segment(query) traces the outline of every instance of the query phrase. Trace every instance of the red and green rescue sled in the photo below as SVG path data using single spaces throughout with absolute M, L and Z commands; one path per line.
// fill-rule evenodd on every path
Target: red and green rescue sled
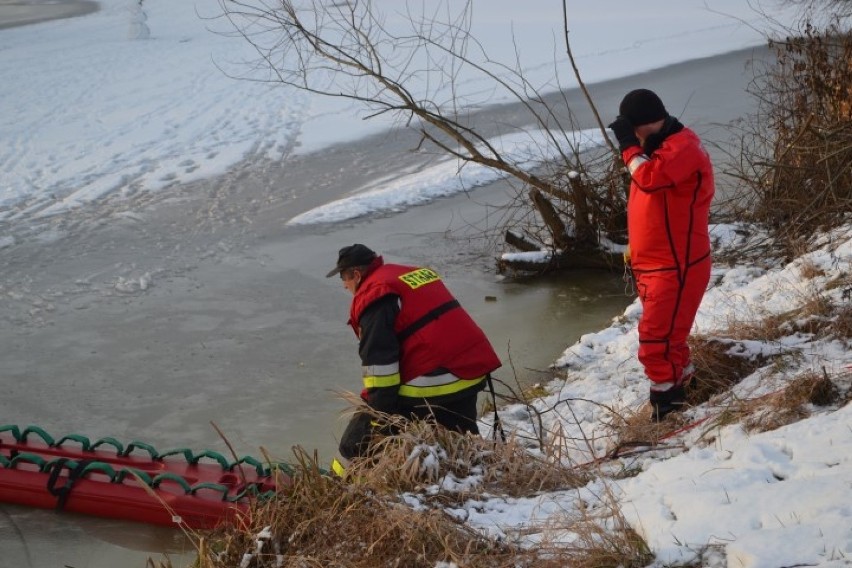
M 208 450 L 196 453 L 185 447 L 160 453 L 150 445 L 136 440 L 125 445 L 110 436 L 92 442 L 84 436 L 72 434 L 56 439 L 37 426 L 0 425 L 0 502 L 161 525 L 180 525 L 195 529 L 208 529 L 234 520 L 249 507 L 252 500 L 272 498 L 277 487 L 288 483 L 292 472 L 287 464 L 266 463 L 249 456 L 231 462 L 221 454 Z

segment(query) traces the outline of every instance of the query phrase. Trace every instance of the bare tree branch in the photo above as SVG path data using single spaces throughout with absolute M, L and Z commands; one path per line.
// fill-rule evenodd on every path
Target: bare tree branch
M 387 115 L 418 131 L 422 141 L 465 163 L 476 163 L 495 169 L 550 197 L 554 213 L 566 217 L 566 233 L 541 240 L 552 247 L 581 246 L 587 250 L 597 247 L 599 234 L 616 226 L 624 205 L 612 189 L 612 176 L 606 173 L 603 181 L 580 182 L 568 172 L 589 172 L 581 161 L 580 144 L 569 135 L 576 130 L 569 107 L 566 114 L 557 111 L 522 73 L 519 47 L 513 42 L 515 57 L 514 67 L 490 59 L 482 45 L 471 34 L 472 4 L 470 0 L 459 6 L 443 3 L 419 5 L 419 12 L 408 2 L 401 3 L 402 11 L 397 19 L 386 18 L 367 0 L 352 0 L 334 3 L 316 0 L 218 0 L 231 25 L 259 56 L 248 79 L 280 83 L 309 93 L 357 101 L 366 109 L 368 118 Z M 522 107 L 528 127 L 540 132 L 540 159 L 519 161 L 508 155 L 471 123 L 468 108 L 489 102 L 481 98 L 497 92 L 507 95 Z M 470 74 L 486 80 L 488 88 L 474 95 L 459 83 Z M 594 112 L 605 141 L 614 150 L 583 82 L 579 82 Z M 580 79 L 569 46 L 568 51 L 576 78 Z M 567 8 L 563 5 L 567 43 Z M 556 174 L 541 174 L 542 165 Z M 550 229 L 564 225 L 550 222 Z
M 563 10 L 564 33 L 565 39 L 566 51 L 575 77 L 595 117 L 597 123 L 605 140 L 613 153 L 618 157 L 620 153 L 609 138 L 607 134 L 606 129 L 590 94 L 582 78 L 573 55 L 569 35 L 568 17 L 567 0 L 563 0 L 562 4 Z

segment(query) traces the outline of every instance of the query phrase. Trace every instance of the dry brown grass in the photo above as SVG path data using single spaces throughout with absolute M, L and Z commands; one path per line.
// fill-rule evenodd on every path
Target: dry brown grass
M 722 334 L 725 337 L 692 336 L 689 341 L 692 359 L 696 369 L 694 377 L 688 389 L 688 404 L 697 405 L 707 401 L 717 395 L 727 391 L 743 379 L 767 363 L 767 358 L 757 355 L 750 355 L 739 340 L 727 337 L 738 335 L 743 338 L 749 337 L 753 338 L 764 337 L 754 332 L 749 333 L 742 329 Z
M 800 305 L 785 312 L 777 314 L 770 314 L 752 321 L 744 321 L 732 323 L 726 331 L 722 332 L 723 337 L 744 340 L 775 341 L 784 337 L 797 333 L 809 334 L 817 336 L 823 336 L 827 324 L 833 313 L 834 307 L 830 300 L 822 295 L 817 294 L 807 298 L 803 298 Z
M 825 284 L 825 290 L 831 290 L 840 289 L 844 290 L 844 300 L 849 301 L 852 294 L 852 274 L 846 273 L 842 273 Z
M 395 499 L 391 499 L 371 489 L 366 480 L 349 483 L 323 473 L 314 461 L 297 449 L 298 471 L 291 486 L 280 493 L 277 499 L 254 507 L 249 518 L 242 526 L 228 527 L 211 536 L 207 547 L 199 547 L 198 568 L 220 568 L 240 566 L 246 553 L 254 554 L 247 568 L 286 567 L 351 567 L 404 566 L 431 568 L 439 561 L 454 562 L 461 566 L 532 566 L 530 562 L 516 563 L 525 553 L 515 547 L 487 538 L 455 520 L 439 509 L 415 510 Z
M 697 406 L 727 392 L 744 378 L 767 363 L 766 357 L 750 355 L 740 340 L 696 335 L 689 338 L 692 361 L 696 368 L 695 374 L 687 390 L 687 406 Z M 608 420 L 606 426 L 612 437 L 609 454 L 627 451 L 634 445 L 656 446 L 664 436 L 686 424 L 686 420 L 680 411 L 670 414 L 660 423 L 651 422 L 651 409 L 648 403 L 637 409 L 625 409 L 615 412 Z M 738 333 L 748 336 L 742 329 L 738 329 Z
M 852 304 L 848 304 L 837 309 L 827 327 L 827 331 L 834 337 L 841 339 L 845 338 L 847 339 L 852 338 Z
M 440 561 L 463 567 L 504 568 L 610 567 L 641 568 L 654 559 L 644 542 L 621 516 L 615 497 L 605 490 L 593 507 L 578 506 L 537 526 L 529 525 L 502 539 L 491 538 L 444 512 L 446 507 L 470 499 L 486 499 L 492 494 L 532 496 L 539 492 L 579 487 L 588 481 L 590 472 L 564 466 L 557 458 L 538 458 L 513 441 L 496 444 L 478 437 L 460 435 L 422 422 L 396 422 L 399 433 L 376 441 L 375 456 L 349 465 L 346 481 L 328 474 L 318 464 L 316 458 L 295 447 L 295 477 L 274 501 L 256 504 L 239 524 L 221 529 L 210 535 L 194 535 L 199 557 L 193 568 L 261 568 L 368 567 L 389 566 L 433 568 Z M 449 479 L 474 481 L 463 491 L 438 490 L 440 481 Z M 517 544 L 523 537 L 535 534 L 539 544 L 532 548 Z M 149 568 L 172 568 L 167 559 L 156 564 L 149 561 Z M 569 546 L 563 541 L 566 531 L 574 535 Z M 415 492 L 407 501 L 400 499 L 401 493 Z M 410 505 L 416 493 L 419 506 Z
M 838 404 L 841 400 L 841 393 L 829 376 L 824 372 L 810 371 L 793 378 L 784 388 L 768 395 L 754 399 L 737 401 L 727 411 L 739 417 L 747 431 L 756 432 L 770 431 L 806 418 L 811 414 L 810 405 L 823 407 Z
M 596 525 L 588 530 L 579 532 L 580 537 L 574 550 L 575 554 L 567 558 L 568 562 L 561 565 L 579 568 L 641 568 L 647 566 L 653 561 L 654 557 L 644 540 L 635 532 L 623 518 L 619 518 L 617 528 Z
M 802 278 L 810 280 L 821 276 L 825 276 L 825 271 L 815 263 L 812 261 L 806 261 L 802 263 L 800 269 L 800 273 Z
M 766 395 L 753 398 L 732 398 L 727 400 L 719 413 L 712 420 L 704 433 L 705 441 L 712 441 L 718 427 L 739 422 L 748 432 L 761 432 L 770 431 L 807 418 L 813 413 L 813 407 L 841 407 L 852 399 L 852 372 L 843 372 L 830 376 L 824 369 L 819 372 L 815 371 L 804 372 L 790 379 L 784 387 Z M 837 385 L 846 385 L 842 389 Z
M 255 505 L 240 524 L 222 529 L 206 537 L 196 536 L 198 558 L 195 568 L 270 567 L 294 568 L 333 567 L 359 568 L 393 566 L 433 568 L 440 561 L 467 567 L 624 567 L 641 568 L 652 559 L 645 544 L 619 515 L 614 499 L 593 515 L 575 511 L 549 520 L 548 526 L 527 529 L 543 535 L 543 545 L 525 549 L 508 539 L 492 539 L 443 512 L 450 494 L 443 492 L 428 498 L 420 492 L 422 507 L 414 508 L 399 499 L 399 494 L 434 483 L 442 476 L 480 475 L 482 490 L 532 494 L 538 491 L 574 487 L 585 482 L 586 477 L 559 464 L 536 459 L 516 444 L 494 444 L 479 438 L 463 436 L 419 422 L 405 425 L 399 434 L 380 440 L 376 457 L 351 466 L 345 481 L 329 475 L 318 466 L 316 459 L 297 448 L 294 481 L 273 501 Z M 547 536 L 572 531 L 577 535 L 574 545 L 567 547 Z M 149 563 L 150 568 L 171 568 L 167 560 L 159 564 Z M 482 496 L 471 491 L 466 497 Z
M 638 445 L 656 445 L 664 434 L 671 429 L 671 425 L 678 417 L 671 414 L 663 423 L 652 423 L 650 405 L 646 404 L 637 409 L 627 408 L 613 411 L 611 415 L 603 420 L 607 430 L 611 435 L 611 441 L 608 446 L 606 455 L 610 457 L 626 452 Z
M 687 407 L 693 407 L 709 401 L 724 405 L 712 423 L 716 426 L 745 420 L 748 428 L 758 429 L 762 423 L 766 429 L 773 429 L 807 416 L 806 402 L 822 407 L 836 403 L 841 395 L 832 381 L 815 373 L 808 373 L 791 381 L 785 389 L 770 397 L 748 400 L 735 400 L 722 403 L 722 398 L 744 378 L 770 362 L 766 357 L 748 354 L 741 341 L 750 336 L 756 340 L 761 337 L 755 330 L 775 324 L 758 323 L 734 326 L 724 334 L 738 336 L 744 339 L 697 336 L 690 337 L 690 346 L 696 373 L 687 390 Z M 651 423 L 650 408 L 647 404 L 637 410 L 626 410 L 613 417 L 607 425 L 613 436 L 611 451 L 628 451 L 633 444 L 657 445 L 663 437 L 688 423 L 680 412 L 672 413 L 661 423 Z
M 546 452 L 541 455 L 533 455 L 518 440 L 511 438 L 505 443 L 496 443 L 478 436 L 463 435 L 420 421 L 408 421 L 396 419 L 397 434 L 377 440 L 374 445 L 374 455 L 370 458 L 354 463 L 347 473 L 374 490 L 390 494 L 402 491 L 417 491 L 446 479 L 460 480 L 475 476 L 480 480 L 470 491 L 479 494 L 486 492 L 512 496 L 532 495 L 539 492 L 574 488 L 585 484 L 588 479 L 583 473 L 563 463 L 558 452 Z M 464 492 L 454 491 L 452 495 L 438 493 L 439 498 L 445 500 L 464 500 L 467 496 Z

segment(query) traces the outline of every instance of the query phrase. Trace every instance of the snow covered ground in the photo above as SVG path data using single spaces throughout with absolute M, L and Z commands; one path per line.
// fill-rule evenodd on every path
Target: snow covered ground
M 337 141 L 352 140 L 387 127 L 391 119 L 363 121 L 363 110 L 341 101 L 311 97 L 285 86 L 237 80 L 229 76 L 246 72 L 239 63 L 257 58 L 248 43 L 234 35 L 218 0 L 174 2 L 167 0 L 102 0 L 100 11 L 86 16 L 3 30 L 0 34 L 0 187 L 0 223 L 58 214 L 102 197 L 164 190 L 184 182 L 215 175 L 251 156 L 278 159 L 300 152 L 310 152 Z M 737 0 L 652 1 L 639 7 L 625 0 L 617 0 L 604 9 L 584 2 L 568 2 L 571 42 L 585 82 L 595 82 L 762 43 L 765 20 L 750 4 Z M 559 5 L 540 2 L 520 7 L 510 0 L 489 0 L 486 10 L 474 3 L 473 32 L 493 59 L 513 66 L 517 44 L 518 60 L 532 84 L 545 92 L 575 85 L 566 60 Z M 506 101 L 506 96 L 482 88 L 482 80 L 472 75 L 459 77 L 469 104 L 479 106 Z M 405 200 L 419 203 L 433 195 L 461 191 L 458 181 L 439 177 L 414 180 L 421 198 Z M 405 205 L 375 192 L 359 199 L 356 211 Z M 395 0 L 375 2 L 392 17 L 399 8 Z M 323 221 L 339 218 L 323 212 L 301 219 Z M 775 0 L 762 0 L 765 11 L 778 15 Z
M 357 109 L 276 86 L 232 80 L 217 67 L 252 55 L 245 43 L 221 33 L 227 29 L 218 1 L 102 0 L 100 11 L 83 17 L 0 31 L 0 251 L 15 244 L 6 233 L 10 225 L 88 205 L 100 197 L 167 190 L 177 184 L 214 175 L 249 157 L 279 158 L 314 151 L 334 142 L 354 139 L 388 125 L 378 122 L 365 125 Z M 661 566 L 688 563 L 707 545 L 721 552 L 706 565 L 754 568 L 802 565 L 829 567 L 852 565 L 852 411 L 848 405 L 838 410 L 815 409 L 812 418 L 763 434 L 746 434 L 740 426 L 719 426 L 710 443 L 699 427 L 680 434 L 672 449 L 638 455 L 629 465 L 641 472 L 613 486 L 633 527 L 649 543 Z M 593 82 L 762 43 L 763 18 L 742 0 L 652 0 L 642 3 L 615 0 L 606 4 L 568 2 L 572 45 L 586 81 Z M 608 449 L 599 403 L 635 410 L 646 400 L 647 384 L 636 361 L 638 304 L 633 304 L 612 327 L 585 336 L 558 358 L 557 365 L 569 370 L 571 381 L 548 384 L 551 393 L 537 404 L 557 409 L 547 414 L 548 426 L 593 439 L 596 456 Z M 827 289 L 824 283 L 850 273 L 852 234 L 848 228 L 830 235 L 815 252 L 788 265 L 717 267 L 696 325 L 707 336 L 736 320 L 788 310 L 816 291 L 844 303 L 843 287 Z M 515 33 L 524 67 L 539 85 L 553 84 L 554 57 L 564 69 L 560 15 L 554 4 L 489 0 L 487 10 L 475 10 L 474 29 L 494 57 L 514 61 L 509 35 Z M 467 171 L 465 180 L 438 166 L 391 183 L 362 188 L 344 201 L 325 205 L 292 222 L 309 224 L 349 218 L 370 210 L 403 208 L 489 180 L 490 173 Z M 739 384 L 732 395 L 750 399 L 778 390 L 787 378 L 809 369 L 849 377 L 852 355 L 848 341 L 823 341 L 798 333 L 767 343 L 746 344 L 757 353 L 784 353 L 785 373 L 760 369 Z M 470 503 L 462 513 L 470 524 L 494 534 L 508 534 L 575 507 L 578 497 L 588 498 L 602 488 L 589 487 L 577 492 L 542 495 L 533 499 L 499 499 Z M 506 424 L 521 433 L 529 429 L 528 410 L 511 406 L 501 411 Z M 740 234 L 731 227 L 716 227 L 719 245 L 736 246 Z M 714 416 L 715 408 L 703 406 L 690 411 L 691 421 Z M 506 137 L 505 142 L 523 155 L 522 142 Z M 593 456 L 578 448 L 575 459 L 582 463 Z M 763 2 L 767 12 L 779 15 L 774 3 Z
M 622 459 L 614 469 L 639 470 L 635 477 L 606 483 L 598 481 L 580 490 L 525 499 L 474 500 L 455 513 L 491 534 L 509 534 L 521 527 L 545 526 L 551 514 L 555 519 L 578 511 L 579 504 L 603 507 L 600 495 L 615 493 L 624 516 L 657 556 L 655 566 L 720 566 L 754 568 L 789 566 L 852 566 L 852 404 L 838 408 L 810 408 L 810 418 L 764 433 L 748 433 L 741 424 L 716 421 L 730 402 L 755 400 L 775 394 L 804 373 L 828 374 L 846 393 L 852 386 L 852 342 L 848 337 L 822 339 L 792 330 L 771 341 L 745 341 L 730 347 L 741 356 L 773 356 L 773 360 L 739 382 L 725 400 L 699 406 L 686 412 L 687 429 L 666 439 L 658 450 Z M 609 407 L 629 416 L 646 404 L 648 383 L 635 356 L 638 348 L 637 322 L 642 309 L 637 299 L 608 329 L 586 335 L 562 354 L 556 365 L 568 371 L 568 381 L 557 380 L 545 386 L 550 394 L 535 402 L 546 432 L 560 432 L 565 440 L 591 440 L 591 447 L 580 444 L 570 457 L 580 464 L 606 455 L 613 445 Z M 836 306 L 848 306 L 852 265 L 852 227 L 847 226 L 821 238 L 816 249 L 788 264 L 716 266 L 693 332 L 712 337 L 722 335 L 735 323 L 750 323 L 797 309 L 817 297 Z M 742 249 L 759 237 L 742 226 L 718 225 L 712 228 L 716 251 L 727 248 Z M 517 404 L 501 411 L 501 419 L 515 432 L 536 439 L 539 435 L 529 409 Z M 533 531 L 532 541 L 542 538 L 543 531 Z

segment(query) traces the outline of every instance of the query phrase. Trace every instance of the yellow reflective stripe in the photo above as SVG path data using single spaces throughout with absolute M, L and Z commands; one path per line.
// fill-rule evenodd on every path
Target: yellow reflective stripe
M 649 158 L 643 154 L 638 154 L 632 158 L 628 164 L 628 169 L 631 175 L 643 164 L 649 161 Z
M 367 376 L 363 377 L 363 383 L 365 388 L 378 388 L 395 386 L 400 384 L 401 378 L 399 372 L 388 375 L 378 376 Z
M 345 477 L 346 472 L 345 468 L 340 461 L 335 458 L 331 464 L 331 469 L 333 473 L 342 478 Z
M 408 384 L 401 385 L 399 391 L 400 396 L 416 398 L 433 397 L 457 393 L 474 386 L 483 381 L 486 378 L 483 376 L 478 378 L 469 380 L 458 379 L 453 382 L 445 384 L 432 386 L 420 386 Z

